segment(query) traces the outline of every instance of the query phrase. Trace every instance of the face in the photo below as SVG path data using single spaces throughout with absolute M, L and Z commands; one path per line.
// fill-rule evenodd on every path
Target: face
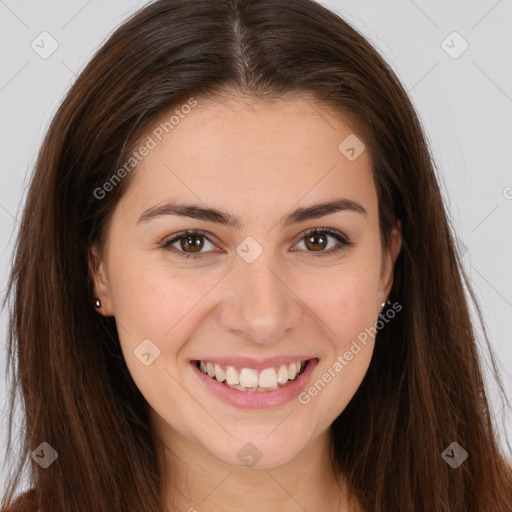
M 376 189 L 372 179 L 370 155 L 348 118 L 332 114 L 323 106 L 301 96 L 270 102 L 250 100 L 201 101 L 161 140 L 150 134 L 157 143 L 138 164 L 129 187 L 116 207 L 110 223 L 103 253 L 94 248 L 93 273 L 96 293 L 102 303 L 101 313 L 116 318 L 122 351 L 133 380 L 147 400 L 156 431 L 163 437 L 185 439 L 202 452 L 226 464 L 237 466 L 275 467 L 292 460 L 327 430 L 355 394 L 369 366 L 374 344 L 372 329 L 392 286 L 393 265 L 400 248 L 400 235 L 395 229 L 389 248 L 381 246 Z

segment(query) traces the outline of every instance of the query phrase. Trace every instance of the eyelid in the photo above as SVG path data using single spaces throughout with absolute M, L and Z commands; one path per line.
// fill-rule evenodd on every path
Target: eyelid
M 335 247 L 328 250 L 316 251 L 306 251 L 293 249 L 293 252 L 305 252 L 307 257 L 326 256 L 333 254 L 343 249 L 352 247 L 354 244 L 348 237 L 341 232 L 332 228 L 320 228 L 310 228 L 305 230 L 298 235 L 298 241 L 293 245 L 296 245 L 304 240 L 308 236 L 312 236 L 316 234 L 330 236 L 336 239 L 338 243 Z M 195 229 L 190 229 L 175 234 L 170 238 L 165 239 L 159 244 L 162 249 L 171 251 L 179 257 L 192 258 L 204 257 L 204 256 L 217 251 L 210 251 L 194 253 L 189 253 L 177 249 L 170 246 L 178 241 L 182 238 L 188 236 L 199 236 L 203 237 L 213 244 L 215 243 L 210 240 L 210 235 L 206 231 Z
M 178 241 L 182 238 L 188 236 L 201 236 L 208 240 L 210 243 L 215 244 L 210 240 L 209 235 L 206 231 L 194 229 L 181 231 L 173 235 L 169 238 L 164 239 L 160 244 L 160 246 L 162 249 L 171 251 L 179 257 L 187 257 L 185 258 L 204 256 L 204 255 L 215 251 L 211 251 L 196 253 L 188 253 L 184 251 L 181 251 L 170 246 Z
M 345 235 L 341 232 L 332 228 L 311 228 L 304 231 L 300 234 L 297 244 L 303 241 L 307 236 L 322 235 L 326 235 L 336 239 L 338 243 L 335 247 L 328 250 L 314 251 L 300 251 L 305 253 L 307 257 L 324 256 L 332 255 L 339 251 L 354 246 L 354 243 Z

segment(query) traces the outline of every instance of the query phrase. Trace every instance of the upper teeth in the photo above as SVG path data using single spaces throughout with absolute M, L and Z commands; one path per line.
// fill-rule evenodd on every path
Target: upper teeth
M 238 385 L 249 388 L 256 387 L 277 389 L 278 384 L 284 384 L 289 380 L 293 380 L 305 365 L 305 361 L 298 360 L 289 364 L 266 368 L 260 371 L 250 368 L 241 368 L 240 372 L 233 366 L 227 366 L 225 369 L 216 363 L 200 361 L 200 370 L 220 382 L 226 382 L 226 384 L 234 386 Z

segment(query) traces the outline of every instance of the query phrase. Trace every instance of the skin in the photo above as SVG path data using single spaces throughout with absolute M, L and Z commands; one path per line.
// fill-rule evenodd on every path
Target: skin
M 344 409 L 360 385 L 370 363 L 375 339 L 368 337 L 368 343 L 306 406 L 295 400 L 278 407 L 260 410 L 240 410 L 219 400 L 197 379 L 188 361 L 207 356 L 247 355 L 260 358 L 277 355 L 310 354 L 320 360 L 307 385 L 314 383 L 346 351 L 361 332 L 374 325 L 393 283 L 393 266 L 401 247 L 400 224 L 394 229 L 388 249 L 381 246 L 376 189 L 371 176 L 371 158 L 368 149 L 351 162 L 337 148 L 348 135 L 358 132 L 347 116 L 336 115 L 307 96 L 294 95 L 285 99 L 268 101 L 236 97 L 215 101 L 198 99 L 198 105 L 139 164 L 128 189 L 116 207 L 110 223 L 103 252 L 93 245 L 92 271 L 101 314 L 116 318 L 122 350 L 132 377 L 149 404 L 152 430 L 164 448 L 158 462 L 167 472 L 164 483 L 168 510 L 314 511 L 326 509 L 329 502 L 339 510 L 349 510 L 343 476 L 338 486 L 329 461 L 330 425 Z M 243 227 L 235 229 L 208 221 L 168 215 L 137 224 L 143 211 L 171 200 L 191 202 L 224 210 L 242 218 Z M 342 197 L 361 203 L 368 215 L 346 210 L 290 226 L 281 225 L 279 220 L 293 209 Z M 200 258 L 182 258 L 159 244 L 190 228 L 208 232 Z M 354 245 L 320 257 L 340 242 L 328 234 L 324 246 L 306 244 L 305 233 L 312 228 L 330 228 L 344 234 Z M 161 354 L 147 367 L 132 353 L 142 340 L 150 338 Z M 250 265 L 236 253 L 237 246 L 250 235 L 264 250 Z M 253 467 L 245 467 L 236 455 L 248 441 L 255 445 L 263 456 Z M 172 245 L 176 251 L 187 252 L 179 240 Z

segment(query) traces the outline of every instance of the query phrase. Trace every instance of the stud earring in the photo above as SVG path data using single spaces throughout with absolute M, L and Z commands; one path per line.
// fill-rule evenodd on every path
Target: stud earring
M 94 307 L 98 309 L 101 308 L 101 301 L 98 299 L 96 299 L 94 305 Z
M 387 305 L 385 304 L 391 305 L 391 302 L 388 300 L 387 300 L 381 304 L 382 309 L 383 308 Z

